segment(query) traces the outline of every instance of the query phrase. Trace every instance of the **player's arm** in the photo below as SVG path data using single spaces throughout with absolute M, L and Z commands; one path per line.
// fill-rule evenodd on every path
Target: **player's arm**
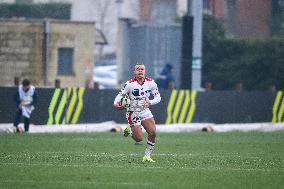
M 146 99 L 144 107 L 145 105 L 145 108 L 147 108 L 151 105 L 154 105 L 160 102 L 161 101 L 161 97 L 156 83 L 154 82 L 153 86 L 151 90 L 151 94 L 153 95 L 153 99 L 152 100 Z
M 122 106 L 120 101 L 122 97 L 122 95 L 120 95 L 120 92 L 116 97 L 113 104 L 114 108 L 119 109 L 120 110 L 125 108 Z
M 30 98 L 32 99 L 28 101 L 24 101 L 24 99 L 21 103 L 21 106 L 31 106 L 36 105 L 38 100 L 38 96 L 34 86 L 31 86 L 30 89 L 31 90 L 33 91 L 33 94 Z
M 128 84 L 127 86 L 127 81 L 121 90 L 115 98 L 113 105 L 114 107 L 115 108 L 120 110 L 125 108 L 121 105 L 121 100 L 124 95 L 128 94 L 130 90 Z

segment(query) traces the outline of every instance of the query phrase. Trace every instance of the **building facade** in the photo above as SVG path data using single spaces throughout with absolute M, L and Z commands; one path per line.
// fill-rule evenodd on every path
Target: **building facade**
M 228 37 L 244 39 L 259 38 L 267 38 L 271 37 L 271 30 L 270 26 L 272 7 L 272 0 L 203 0 L 203 10 L 205 14 L 208 14 L 213 16 L 223 23 Z
M 282 2 L 282 0 L 203 0 L 203 13 L 209 15 L 213 16 L 221 22 L 226 30 L 226 33 L 228 37 L 244 39 L 259 38 L 267 38 L 271 37 L 271 24 L 272 2 L 276 1 L 278 2 Z M 139 20 L 143 22 L 165 23 L 169 23 L 173 22 L 175 17 L 180 16 L 187 14 L 187 0 L 139 0 Z
M 6 20 L 0 20 L 0 86 L 11 86 L 15 77 L 24 78 L 29 78 L 36 86 L 47 86 L 54 87 L 54 80 L 60 80 L 61 87 L 69 87 L 73 86 L 82 87 L 92 79 L 92 74 L 94 58 L 95 38 L 95 24 L 92 22 L 47 21 L 28 21 Z

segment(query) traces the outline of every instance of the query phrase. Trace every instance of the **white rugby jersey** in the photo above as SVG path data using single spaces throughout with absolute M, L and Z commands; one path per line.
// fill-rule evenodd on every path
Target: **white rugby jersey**
M 19 97 L 21 101 L 22 101 L 26 104 L 31 104 L 33 100 L 33 96 L 35 91 L 35 88 L 32 84 L 30 87 L 28 91 L 26 92 L 24 91 L 23 86 L 24 85 L 20 85 L 18 88 Z
M 22 115 L 27 118 L 30 118 L 30 116 L 33 110 L 34 110 L 34 106 L 32 105 L 31 105 L 33 101 L 33 97 L 35 93 L 35 87 L 31 85 L 28 91 L 26 93 L 24 90 L 22 85 L 21 84 L 18 88 L 19 97 L 20 101 L 26 105 L 27 106 L 23 106 L 21 107 L 22 113 Z
M 138 112 L 148 109 L 149 108 L 144 108 L 144 102 L 146 98 L 148 98 L 150 103 L 150 105 L 154 105 L 160 102 L 161 100 L 160 94 L 158 90 L 157 84 L 154 81 L 154 80 L 149 77 L 146 77 L 143 83 L 141 85 L 138 81 L 135 77 L 125 83 L 123 87 L 119 93 L 116 97 L 114 101 L 114 104 L 119 103 L 123 95 L 129 95 L 131 101 L 130 106 L 127 110 L 127 111 L 131 111 Z M 149 98 L 151 94 L 153 95 L 153 99 L 150 100 Z

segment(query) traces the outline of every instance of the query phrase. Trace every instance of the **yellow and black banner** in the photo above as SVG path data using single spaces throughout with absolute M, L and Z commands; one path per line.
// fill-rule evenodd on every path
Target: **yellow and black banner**
M 253 91 L 238 93 L 231 91 L 197 92 L 193 90 L 172 90 L 161 91 L 162 101 L 158 104 L 150 108 L 155 118 L 156 124 L 193 123 L 214 123 L 218 124 L 227 123 L 247 123 L 270 122 L 284 122 L 284 94 L 282 90 L 275 93 L 270 93 L 258 91 Z M 31 117 L 31 123 L 36 125 L 55 124 L 98 123 L 104 122 L 112 120 L 118 123 L 126 123 L 125 111 L 118 111 L 113 108 L 113 101 L 118 92 L 117 90 L 97 90 L 81 88 L 74 88 L 57 89 L 47 88 L 37 88 L 38 98 L 38 103 L 37 103 Z M 0 123 L 8 123 L 13 122 L 15 114 L 15 108 L 16 104 L 12 98 L 17 92 L 17 87 L 0 87 L 0 114 Z
M 74 88 L 59 89 L 55 89 L 54 93 L 50 102 L 48 109 L 48 119 L 47 123 L 48 125 L 53 124 L 76 124 L 78 121 L 80 115 L 83 108 L 83 97 L 85 90 L 85 88 L 78 88 L 72 87 Z
M 284 105 L 284 98 L 283 93 L 282 91 L 278 91 L 274 101 L 272 112 L 273 114 L 272 121 L 273 123 L 278 122 L 283 122 L 284 120 L 283 121 Z
M 167 107 L 167 115 L 166 124 L 179 123 L 191 123 L 195 112 L 196 106 L 196 102 L 195 102 L 197 94 L 197 93 L 194 89 L 193 91 L 187 90 L 182 90 L 176 91 L 178 90 L 173 90 L 171 93 L 170 99 L 169 99 Z

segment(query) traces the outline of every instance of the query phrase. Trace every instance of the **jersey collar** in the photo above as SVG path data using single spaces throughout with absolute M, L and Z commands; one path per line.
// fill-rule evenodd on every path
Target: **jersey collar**
M 136 77 L 133 78 L 135 82 L 136 81 L 139 85 L 143 85 L 145 82 L 145 77 L 141 84 L 140 80 L 139 82 Z

